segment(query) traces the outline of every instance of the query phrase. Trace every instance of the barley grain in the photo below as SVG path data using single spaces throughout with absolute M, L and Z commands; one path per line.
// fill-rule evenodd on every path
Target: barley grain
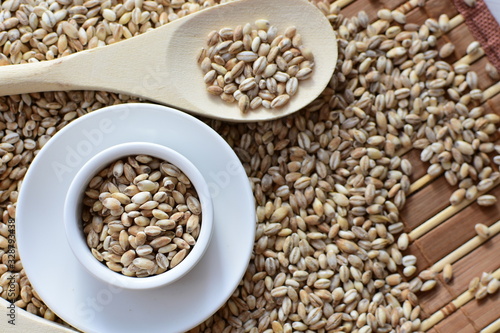
M 483 206 L 491 206 L 496 204 L 497 202 L 497 198 L 493 195 L 482 195 L 477 198 L 477 201 L 478 205 Z
M 445 283 L 449 283 L 451 280 L 453 276 L 453 272 L 452 265 L 448 263 L 444 266 L 442 276 L 443 274 L 443 279 Z
M 492 294 L 496 293 L 499 289 L 500 285 L 500 281 L 498 279 L 494 278 L 489 281 L 487 285 L 487 290 L 488 294 Z
M 488 227 L 485 225 L 481 223 L 477 223 L 475 226 L 475 230 L 478 235 L 483 238 L 487 238 L 490 236 L 490 232 Z
M 496 81 L 500 80 L 500 75 L 498 72 L 498 71 L 495 66 L 494 66 L 489 62 L 487 62 L 485 66 L 485 68 L 486 72 L 491 79 Z
M 477 2 L 476 0 L 463 0 L 464 2 L 467 6 L 472 8 L 476 6 Z
M 454 53 L 455 49 L 455 46 L 451 43 L 447 43 L 443 45 L 439 51 L 439 56 L 442 58 L 446 58 L 450 56 Z

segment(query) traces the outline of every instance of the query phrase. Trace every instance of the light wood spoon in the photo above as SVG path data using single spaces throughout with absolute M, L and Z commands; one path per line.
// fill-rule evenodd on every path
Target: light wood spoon
M 229 121 L 257 121 L 278 118 L 292 113 L 304 107 L 316 98 L 327 85 L 332 76 L 337 60 L 337 44 L 335 34 L 327 18 L 314 6 L 306 0 L 240 0 L 208 8 L 174 21 L 141 35 L 107 46 L 79 52 L 65 57 L 43 62 L 5 66 L 0 67 L 0 95 L 8 95 L 46 91 L 91 90 L 101 90 L 132 95 L 180 109 L 197 115 Z M 200 67 L 197 63 L 197 57 L 201 48 L 206 46 L 206 39 L 210 31 L 254 22 L 258 19 L 266 19 L 282 33 L 292 24 L 302 36 L 303 44 L 313 51 L 315 62 L 312 78 L 300 82 L 298 91 L 285 106 L 279 109 L 269 110 L 262 107 L 243 114 L 238 108 L 237 103 L 228 104 L 207 92 Z
M 77 331 L 65 327 L 55 322 L 50 321 L 26 311 L 13 305 L 5 299 L 0 298 L 0 332 L 5 333 L 17 333 L 21 332 L 40 333 L 76 333 Z

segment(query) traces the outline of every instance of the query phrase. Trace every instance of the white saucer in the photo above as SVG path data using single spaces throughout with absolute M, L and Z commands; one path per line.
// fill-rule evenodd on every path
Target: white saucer
M 40 152 L 31 165 L 24 180 L 18 203 L 16 227 L 17 242 L 23 264 L 30 281 L 45 303 L 61 318 L 75 327 L 86 332 L 184 332 L 205 320 L 226 302 L 242 278 L 248 264 L 254 243 L 255 227 L 255 213 L 253 196 L 246 173 L 236 155 L 226 142 L 210 127 L 189 115 L 170 108 L 149 104 L 124 104 L 109 107 L 93 112 L 78 119 L 66 126 L 53 137 Z M 142 291 L 119 289 L 96 279 L 75 258 L 66 239 L 63 224 L 63 203 L 71 180 L 81 165 L 93 155 L 113 145 L 132 141 L 146 141 L 165 145 L 181 153 L 193 162 L 204 176 L 209 185 L 214 207 L 214 228 L 212 240 L 204 256 L 194 269 L 184 277 L 172 284 L 157 289 Z

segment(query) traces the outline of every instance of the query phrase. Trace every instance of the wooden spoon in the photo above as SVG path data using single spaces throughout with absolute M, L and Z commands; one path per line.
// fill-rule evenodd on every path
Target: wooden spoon
M 0 315 L 2 319 L 0 322 L 0 332 L 5 333 L 16 333 L 20 332 L 41 333 L 77 333 L 77 331 L 65 327 L 55 322 L 47 320 L 42 317 L 35 315 L 15 306 L 3 298 L 0 298 Z
M 257 121 L 278 118 L 292 113 L 304 107 L 316 98 L 328 84 L 337 62 L 337 44 L 335 34 L 327 18 L 314 6 L 306 0 L 240 0 L 205 9 L 174 21 L 144 34 L 110 45 L 79 52 L 65 57 L 43 62 L 0 67 L 0 95 L 8 95 L 46 91 L 89 90 L 101 90 L 132 95 L 180 109 L 202 116 L 231 121 Z M 315 60 L 315 65 L 312 77 L 299 83 L 298 91 L 283 108 L 270 110 L 262 107 L 243 114 L 238 108 L 237 103 L 229 104 L 208 93 L 203 78 L 203 74 L 197 62 L 197 57 L 201 48 L 206 46 L 206 39 L 210 31 L 254 22 L 259 19 L 266 19 L 282 33 L 290 26 L 295 26 L 302 37 L 304 45 L 312 50 Z

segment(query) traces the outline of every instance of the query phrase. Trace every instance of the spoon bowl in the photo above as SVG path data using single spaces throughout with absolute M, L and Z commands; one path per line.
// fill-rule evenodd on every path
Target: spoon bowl
M 8 95 L 46 91 L 89 90 L 101 90 L 132 95 L 183 110 L 196 115 L 235 122 L 268 120 L 282 117 L 299 110 L 310 103 L 324 90 L 331 78 L 337 62 L 337 45 L 335 33 L 325 15 L 306 0 L 238 0 L 202 10 L 179 19 L 141 35 L 103 47 L 82 51 L 65 57 L 43 62 L 0 67 L 0 95 Z M 308 79 L 299 82 L 299 89 L 286 105 L 278 109 L 266 109 L 262 107 L 243 113 L 238 109 L 237 103 L 227 103 L 207 92 L 201 68 L 197 63 L 197 57 L 201 48 L 206 46 L 207 35 L 212 31 L 253 22 L 259 19 L 265 19 L 278 28 L 278 33 L 283 33 L 288 26 L 295 26 L 302 37 L 303 44 L 313 51 L 315 65 L 312 76 Z

